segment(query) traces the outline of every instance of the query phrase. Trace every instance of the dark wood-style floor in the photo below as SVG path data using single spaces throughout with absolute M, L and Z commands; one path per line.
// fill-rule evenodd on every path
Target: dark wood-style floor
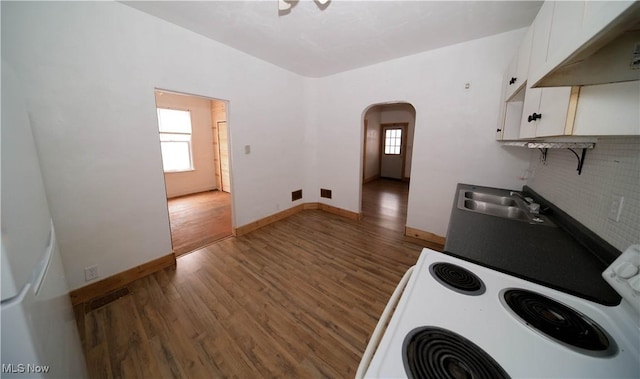
M 362 190 L 362 205 L 361 209 L 362 217 L 362 221 L 373 225 L 390 229 L 404 234 L 404 228 L 406 223 L 409 186 L 408 182 L 390 179 L 381 178 L 364 184 Z
M 176 256 L 184 254 L 205 246 L 232 234 L 231 205 L 230 193 L 215 190 L 169 199 L 168 204 L 173 251 Z
M 388 299 L 404 272 L 417 261 L 421 246 L 408 241 L 396 230 L 378 225 L 372 218 L 385 219 L 385 211 L 376 212 L 371 204 L 371 221 L 355 221 L 317 210 L 304 211 L 240 237 L 230 238 L 179 258 L 175 270 L 163 270 L 128 285 L 130 293 L 97 309 L 80 312 L 78 322 L 91 378 L 132 377 L 150 378 L 169 377 L 201 378 L 206 377 L 307 377 L 353 378 L 367 342 Z

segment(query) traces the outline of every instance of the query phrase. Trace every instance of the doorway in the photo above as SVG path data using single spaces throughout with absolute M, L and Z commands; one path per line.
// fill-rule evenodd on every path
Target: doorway
M 382 133 L 381 137 L 380 158 L 380 176 L 384 178 L 401 180 L 405 177 L 406 153 L 405 155 L 406 145 L 406 131 L 408 127 L 408 123 L 394 123 L 390 124 L 382 124 L 381 129 Z
M 193 251 L 232 235 L 233 231 L 232 221 L 231 174 L 229 151 L 229 132 L 227 122 L 227 101 L 172 91 L 157 89 L 155 93 L 156 104 L 158 115 L 158 129 L 162 154 L 168 214 L 170 223 L 173 253 L 177 256 Z
M 415 109 L 410 103 L 388 103 L 384 104 L 375 104 L 366 109 L 363 116 L 364 137 L 363 141 L 361 203 L 362 221 L 399 232 L 404 234 L 406 219 L 409 189 L 413 139 L 415 124 Z

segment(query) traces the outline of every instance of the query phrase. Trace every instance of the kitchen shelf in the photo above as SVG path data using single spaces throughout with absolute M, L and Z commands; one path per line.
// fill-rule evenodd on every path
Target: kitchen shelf
M 573 153 L 578 160 L 578 165 L 577 167 L 578 175 L 581 175 L 582 169 L 585 159 L 587 150 L 595 148 L 595 142 L 569 142 L 547 141 L 502 141 L 503 146 L 508 146 L 523 147 L 533 149 L 540 149 L 542 156 L 542 162 L 546 162 L 547 153 L 548 149 L 567 149 Z M 582 153 L 578 154 L 574 149 L 582 149 Z

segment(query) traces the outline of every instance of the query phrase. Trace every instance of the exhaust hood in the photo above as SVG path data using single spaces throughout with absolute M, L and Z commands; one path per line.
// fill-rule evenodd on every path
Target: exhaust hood
M 588 40 L 580 47 L 549 70 L 534 83 L 533 87 L 579 86 L 622 82 L 640 80 L 640 2 L 636 1 L 622 14 L 597 34 Z

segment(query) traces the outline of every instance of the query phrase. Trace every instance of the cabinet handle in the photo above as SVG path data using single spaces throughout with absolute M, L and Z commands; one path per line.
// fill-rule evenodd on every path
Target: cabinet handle
M 515 83 L 517 79 L 516 77 L 512 77 L 509 82 L 509 85 L 511 85 Z
M 501 129 L 497 129 L 497 132 L 501 132 L 503 130 Z
M 538 119 L 541 119 L 541 114 L 533 113 L 533 114 L 528 116 L 528 122 L 530 122 L 534 121 Z

